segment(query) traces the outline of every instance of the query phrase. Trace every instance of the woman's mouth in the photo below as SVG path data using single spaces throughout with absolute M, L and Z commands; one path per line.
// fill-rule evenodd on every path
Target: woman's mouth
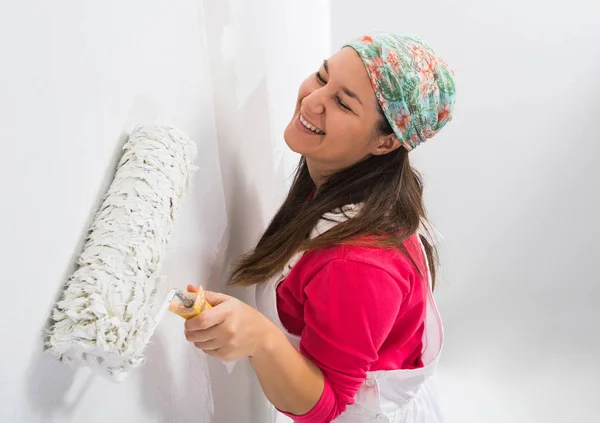
M 319 128 L 313 125 L 300 114 L 299 115 L 297 120 L 296 118 L 296 126 L 301 130 L 304 132 L 313 134 L 318 135 L 325 135 L 325 132 L 323 131 Z

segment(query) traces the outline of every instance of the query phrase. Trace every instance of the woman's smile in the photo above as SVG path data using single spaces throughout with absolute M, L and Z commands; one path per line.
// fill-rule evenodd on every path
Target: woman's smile
M 310 123 L 300 112 L 295 120 L 295 126 L 302 132 L 313 135 L 317 135 L 322 136 L 326 133 L 311 123 Z

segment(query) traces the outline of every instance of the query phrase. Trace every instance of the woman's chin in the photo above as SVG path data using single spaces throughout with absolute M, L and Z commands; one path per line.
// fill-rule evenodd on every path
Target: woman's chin
M 303 155 L 305 154 L 306 150 L 305 146 L 302 144 L 301 139 L 302 137 L 297 133 L 297 129 L 290 123 L 284 132 L 284 140 L 290 150 L 298 154 Z

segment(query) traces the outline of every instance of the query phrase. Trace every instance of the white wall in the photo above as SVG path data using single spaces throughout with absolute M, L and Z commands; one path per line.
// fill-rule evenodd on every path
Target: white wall
M 211 0 L 204 2 L 204 13 L 212 81 L 220 158 L 227 209 L 228 229 L 222 242 L 220 258 L 224 264 L 221 269 L 226 268 L 238 256 L 253 246 L 283 200 L 290 182 L 290 176 L 298 161 L 298 157 L 287 149 L 282 137 L 283 131 L 293 114 L 298 88 L 303 79 L 317 68 L 330 50 L 328 0 L 308 0 L 295 4 L 278 0 L 234 0 L 227 2 Z M 212 377 L 215 409 L 214 423 L 267 422 L 267 403 L 254 374 L 246 361 L 239 361 L 230 375 L 221 364 L 210 360 L 210 372 Z M 221 284 L 218 288 L 254 305 L 254 290 L 249 288 L 235 289 Z M 311 30 L 307 31 L 304 23 L 311 20 Z M 313 17 L 313 10 L 321 10 L 321 16 Z
M 444 406 L 449 423 L 593 422 L 598 421 L 597 400 L 600 396 L 600 306 L 600 277 L 597 266 L 600 205 L 600 129 L 598 125 L 600 85 L 600 7 L 587 0 L 566 2 L 534 0 L 478 1 L 469 0 L 412 2 L 373 1 L 331 0 L 333 48 L 369 30 L 398 30 L 417 33 L 441 52 L 457 73 L 457 104 L 455 120 L 430 143 L 414 151 L 415 164 L 425 174 L 429 212 L 445 238 L 442 247 L 443 272 L 437 295 L 446 326 L 446 341 L 441 370 Z
M 90 374 L 86 370 L 74 371 L 41 352 L 41 332 L 52 305 L 69 273 L 92 215 L 109 181 L 124 138 L 134 123 L 157 120 L 175 124 L 199 143 L 200 153 L 194 187 L 182 209 L 165 272 L 171 283 L 179 286 L 208 278 L 210 261 L 225 229 L 225 204 L 220 179 L 215 122 L 206 43 L 200 27 L 198 1 L 21 2 L 3 6 L 0 15 L 0 50 L 3 56 L 0 83 L 0 138 L 2 143 L 0 240 L 4 305 L 1 310 L 2 356 L 0 367 L 0 422 L 104 422 L 108 421 L 171 422 L 187 420 L 195 411 L 198 421 L 207 421 L 211 405 L 206 360 L 181 341 L 181 320 L 167 316 L 147 351 L 149 362 L 120 386 Z
M 296 5 L 273 0 L 217 0 L 65 2 L 51 3 L 40 0 L 3 5 L 0 14 L 0 49 L 3 58 L 0 73 L 0 137 L 3 152 L 0 170 L 0 260 L 5 303 L 0 309 L 0 422 L 194 422 L 235 423 L 266 421 L 267 403 L 248 364 L 242 360 L 230 375 L 220 363 L 208 360 L 183 339 L 181 318 L 167 313 L 147 349 L 148 363 L 117 385 L 81 369 L 73 370 L 42 352 L 42 329 L 62 285 L 71 272 L 92 215 L 111 180 L 120 149 L 134 123 L 156 120 L 177 125 L 199 144 L 198 171 L 176 225 L 164 271 L 170 284 L 181 287 L 198 281 L 215 290 L 224 290 L 253 303 L 253 290 L 235 290 L 224 287 L 225 270 L 233 258 L 253 245 L 284 196 L 298 157 L 286 150 L 281 134 L 294 109 L 297 87 L 329 51 L 329 26 L 328 1 L 312 0 Z M 311 21 L 310 34 L 302 22 Z M 321 10 L 318 17 L 311 16 L 314 9 Z

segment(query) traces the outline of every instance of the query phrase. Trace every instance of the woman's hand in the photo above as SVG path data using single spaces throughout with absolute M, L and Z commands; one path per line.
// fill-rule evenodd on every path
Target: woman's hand
M 222 294 L 205 291 L 206 300 L 213 306 L 185 322 L 185 334 L 187 339 L 208 354 L 224 361 L 230 361 L 250 356 L 250 363 L 258 378 L 266 397 L 279 410 L 298 415 L 304 414 L 311 410 L 319 400 L 324 390 L 324 377 L 320 369 L 294 347 L 279 328 L 254 308 L 232 297 Z M 188 286 L 188 291 L 193 292 L 197 290 L 192 286 Z
M 280 330 L 257 310 L 241 301 L 227 295 L 204 290 L 205 298 L 212 307 L 185 322 L 185 333 L 186 339 L 209 355 L 224 361 L 231 361 L 256 355 L 261 349 L 273 333 Z M 198 291 L 193 285 L 188 285 L 188 292 Z

